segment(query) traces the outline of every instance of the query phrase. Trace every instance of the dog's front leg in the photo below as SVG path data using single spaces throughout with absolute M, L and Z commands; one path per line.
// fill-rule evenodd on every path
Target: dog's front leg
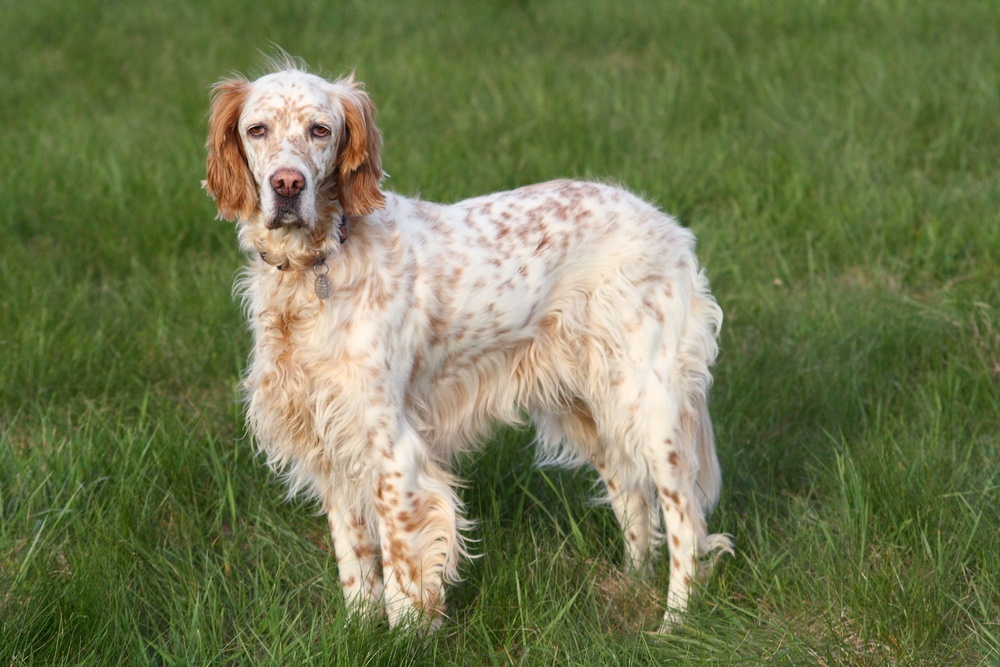
M 460 528 L 466 524 L 460 513 L 460 502 L 453 488 L 453 478 L 430 458 L 424 442 L 409 424 L 402 424 L 398 438 L 380 452 L 381 467 L 376 490 L 376 506 L 380 532 L 384 581 L 384 599 L 390 623 L 394 626 L 407 623 L 425 624 L 435 627 L 440 623 L 444 610 L 444 584 L 457 578 L 457 561 L 464 552 Z
M 381 613 L 383 609 L 382 600 L 383 587 L 377 542 L 373 537 L 374 526 L 369 526 L 364 512 L 351 499 L 359 497 L 355 490 L 337 484 L 329 492 L 324 504 L 328 519 L 338 565 L 338 571 L 348 613 L 352 615 Z

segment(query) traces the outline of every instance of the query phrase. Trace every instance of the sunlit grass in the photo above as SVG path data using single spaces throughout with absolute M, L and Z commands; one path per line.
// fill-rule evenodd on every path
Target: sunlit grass
M 5 7 L 0 25 L 0 118 L 5 129 L 0 163 L 0 581 L 0 664 L 731 664 L 994 664 L 1000 657 L 1000 315 L 1000 122 L 1000 16 L 993 3 L 602 2 L 365 4 L 214 2 L 101 4 L 44 0 Z M 449 594 L 449 622 L 431 639 L 346 619 L 325 523 L 310 505 L 289 501 L 244 434 L 236 389 L 249 343 L 230 285 L 241 262 L 232 225 L 220 222 L 200 186 L 209 85 L 234 70 L 252 70 L 274 42 L 334 77 L 355 67 L 379 107 L 389 188 L 445 201 L 562 175 L 619 181 L 660 203 L 697 232 L 700 256 L 726 315 L 712 404 L 726 486 L 711 528 L 734 534 L 738 546 L 705 583 L 682 627 L 669 637 L 653 637 L 668 581 L 663 571 L 646 585 L 618 574 L 622 545 L 609 509 L 588 505 L 593 477 L 533 469 L 528 433 L 502 432 L 486 451 L 460 464 L 477 553 Z

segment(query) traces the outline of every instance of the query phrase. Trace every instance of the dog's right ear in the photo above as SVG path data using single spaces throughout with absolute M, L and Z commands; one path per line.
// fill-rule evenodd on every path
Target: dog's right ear
M 202 185 L 216 201 L 219 219 L 234 220 L 247 220 L 258 208 L 258 197 L 252 176 L 246 160 L 238 127 L 239 119 L 250 89 L 249 81 L 241 79 L 229 79 L 213 85 L 211 109 L 206 147 L 207 151 L 206 179 Z

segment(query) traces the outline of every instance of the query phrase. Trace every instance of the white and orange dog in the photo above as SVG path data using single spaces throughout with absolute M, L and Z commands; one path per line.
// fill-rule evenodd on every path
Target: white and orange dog
M 214 86 L 207 146 L 207 191 L 216 199 L 219 217 L 238 221 L 239 241 L 251 260 L 238 283 L 255 340 L 245 381 L 247 422 L 272 466 L 285 472 L 293 492 L 305 491 L 319 499 L 327 514 L 348 608 L 385 610 L 391 623 L 436 623 L 443 616 L 444 584 L 456 579 L 467 527 L 450 465 L 455 454 L 476 446 L 493 422 L 516 424 L 531 416 L 543 460 L 569 466 L 591 464 L 599 474 L 624 535 L 627 568 L 645 573 L 660 542 L 669 542 L 670 577 L 663 631 L 685 610 L 702 556 L 732 547 L 728 536 L 706 532 L 706 516 L 719 496 L 720 476 L 706 401 L 722 315 L 694 255 L 694 236 L 668 215 L 615 186 L 562 180 L 441 206 L 381 190 L 380 133 L 373 122 L 374 106 L 354 77 L 331 82 L 306 72 L 287 57 L 256 81 L 233 77 Z

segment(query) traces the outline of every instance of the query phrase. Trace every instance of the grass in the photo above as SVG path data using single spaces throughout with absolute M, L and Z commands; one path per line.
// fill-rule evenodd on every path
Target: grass
M 1000 166 L 1000 19 L 993 2 L 603 2 L 419 3 L 77 2 L 4 3 L 0 48 L 4 150 L 0 152 L 0 495 L 0 665 L 215 664 L 650 664 L 985 665 L 1000 662 Z M 301 502 L 288 502 L 247 441 L 235 392 L 249 343 L 229 286 L 241 261 L 231 225 L 215 222 L 212 204 L 199 189 L 209 84 L 233 70 L 252 70 L 273 42 L 334 76 L 355 67 L 379 105 L 390 188 L 445 201 L 558 176 L 605 178 L 625 183 L 675 213 L 699 235 L 700 253 L 726 316 L 712 407 L 727 486 L 712 526 L 735 535 L 738 548 L 704 585 L 683 627 L 667 638 L 651 637 L 664 599 L 665 571 L 647 586 L 615 574 L 621 547 L 610 511 L 585 505 L 592 478 L 532 469 L 527 433 L 501 432 L 486 451 L 461 466 L 481 557 L 463 567 L 465 581 L 449 592 L 453 621 L 428 640 L 345 619 L 324 520 Z

